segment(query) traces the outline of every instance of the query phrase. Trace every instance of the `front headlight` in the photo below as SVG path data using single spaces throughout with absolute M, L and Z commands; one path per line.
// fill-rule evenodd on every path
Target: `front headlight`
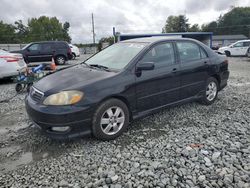
M 78 102 L 84 97 L 84 93 L 80 91 L 73 90 L 71 91 L 64 91 L 54 94 L 51 95 L 46 98 L 43 103 L 45 105 L 69 105 L 74 104 Z

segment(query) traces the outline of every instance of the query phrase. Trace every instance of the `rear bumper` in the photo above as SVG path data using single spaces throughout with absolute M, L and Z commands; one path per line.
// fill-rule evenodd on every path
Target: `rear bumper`
M 26 110 L 31 120 L 41 129 L 42 133 L 54 139 L 71 139 L 73 138 L 91 134 L 92 116 L 94 112 L 91 107 L 63 106 L 58 107 L 52 106 L 46 106 L 38 104 L 29 97 L 31 96 L 26 96 L 25 102 Z M 53 130 L 53 127 L 68 127 L 68 129 L 64 131 L 57 131 Z
M 230 72 L 227 70 L 228 71 L 223 71 L 225 72 L 221 73 L 220 78 L 221 76 L 220 86 L 219 90 L 221 90 L 227 86 L 227 82 L 229 77 Z

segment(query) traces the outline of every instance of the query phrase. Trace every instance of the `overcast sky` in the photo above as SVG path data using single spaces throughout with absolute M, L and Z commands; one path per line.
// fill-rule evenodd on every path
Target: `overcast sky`
M 186 14 L 191 24 L 198 23 L 198 24 L 207 23 L 213 20 L 216 20 L 220 14 L 223 14 L 229 10 L 231 6 L 250 6 L 250 0 L 166 0 L 71 0 L 62 1 L 64 0 L 1 0 L 0 9 L 0 20 L 9 23 L 13 23 L 17 20 L 23 20 L 26 24 L 28 18 L 34 17 L 38 17 L 42 15 L 51 16 L 56 16 L 62 22 L 68 21 L 71 25 L 70 29 L 70 33 L 73 43 L 88 43 L 92 41 L 91 29 L 91 13 L 94 13 L 96 36 L 97 40 L 104 36 L 108 36 L 112 35 L 112 26 L 116 27 L 116 31 L 123 33 L 159 33 L 161 30 L 168 16 L 173 15 Z

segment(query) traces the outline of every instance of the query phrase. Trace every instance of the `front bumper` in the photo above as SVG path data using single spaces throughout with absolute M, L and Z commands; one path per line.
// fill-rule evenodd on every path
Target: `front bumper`
M 91 134 L 92 119 L 94 111 L 91 107 L 87 106 L 83 107 L 73 105 L 69 106 L 45 106 L 36 102 L 28 95 L 25 100 L 26 110 L 30 118 L 41 130 L 44 134 L 54 139 L 69 139 L 82 136 Z M 69 127 L 69 129 L 65 131 L 57 131 L 53 130 L 53 127 Z

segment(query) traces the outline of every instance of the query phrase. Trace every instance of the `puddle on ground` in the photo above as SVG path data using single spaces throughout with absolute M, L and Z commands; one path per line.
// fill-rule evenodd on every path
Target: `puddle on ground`
M 16 159 L 9 161 L 6 162 L 2 164 L 0 164 L 0 172 L 6 172 L 17 169 L 19 167 L 22 165 L 26 165 L 33 162 L 39 161 L 50 156 L 49 152 L 37 153 L 31 152 L 27 152 L 25 153 L 24 153 Z
M 0 122 L 0 134 L 4 134 L 10 131 L 17 131 L 21 129 L 25 128 L 29 126 L 27 123 L 18 124 L 19 121 L 20 123 L 20 116 L 23 114 L 19 112 L 12 112 L 10 113 L 6 113 L 5 115 L 1 115 Z

